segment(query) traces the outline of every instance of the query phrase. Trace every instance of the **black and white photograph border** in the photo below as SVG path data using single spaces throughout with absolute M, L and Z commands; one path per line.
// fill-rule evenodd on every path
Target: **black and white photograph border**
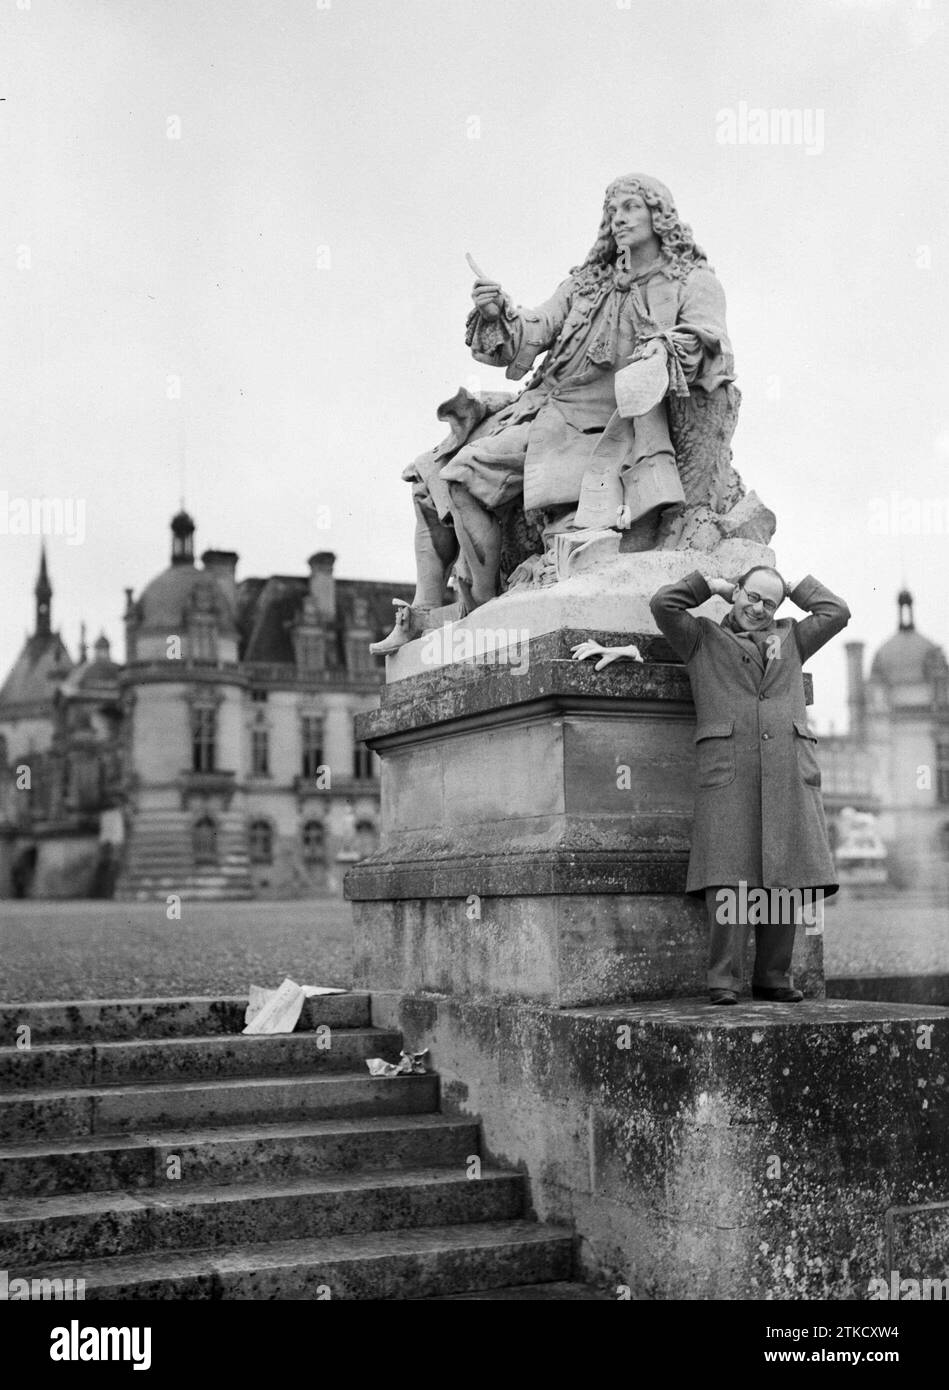
M 908 1361 L 949 1292 L 949 419 L 947 0 L 206 0 L 4 0 L 0 15 L 2 382 L 0 463 L 0 1297 L 51 1317 L 39 1360 L 174 1364 L 174 1328 L 207 1303 L 609 1301 L 756 1311 L 749 1363 Z

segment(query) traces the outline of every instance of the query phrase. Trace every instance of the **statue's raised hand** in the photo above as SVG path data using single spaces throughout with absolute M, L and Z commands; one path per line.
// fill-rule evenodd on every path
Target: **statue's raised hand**
M 466 252 L 466 259 L 476 278 L 472 292 L 472 297 L 476 308 L 485 319 L 494 320 L 501 316 L 505 296 L 500 284 L 489 277 L 481 270 L 470 254 Z

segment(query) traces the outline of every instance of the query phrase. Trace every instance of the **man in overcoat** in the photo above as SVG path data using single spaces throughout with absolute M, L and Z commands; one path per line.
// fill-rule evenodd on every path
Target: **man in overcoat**
M 736 1004 L 740 985 L 746 923 L 722 910 L 726 888 L 741 902 L 740 888 L 821 889 L 825 897 L 838 891 L 822 803 L 816 739 L 807 722 L 802 665 L 848 623 L 851 614 L 845 602 L 810 575 L 789 586 L 775 569 L 753 569 L 737 580 L 706 579 L 697 571 L 655 593 L 650 606 L 657 625 L 688 669 L 696 711 L 696 787 L 693 831 L 686 892 L 706 897 L 710 928 L 708 987 L 712 1004 Z M 773 919 L 757 926 L 753 997 L 780 1002 L 799 1002 L 803 997 L 790 978 L 795 923 Z M 596 669 L 619 656 L 639 657 L 635 648 L 605 648 L 589 641 L 574 649 L 577 660 L 603 653 Z M 717 593 L 732 605 L 720 623 L 689 613 Z M 802 621 L 774 616 L 785 596 L 810 614 Z
M 754 569 L 736 581 L 703 578 L 698 572 L 657 591 L 650 609 L 661 631 L 688 668 L 696 711 L 696 789 L 693 833 L 686 892 L 706 894 L 710 924 L 709 990 L 712 1003 L 734 1003 L 739 990 L 745 924 L 722 920 L 720 887 L 821 889 L 826 896 L 838 891 L 822 802 L 816 739 L 807 722 L 802 664 L 846 625 L 851 615 L 846 603 L 810 575 L 790 587 L 775 570 Z M 757 927 L 753 996 L 796 1003 L 803 997 L 793 986 L 790 973 L 795 924 L 774 921 Z M 715 593 L 731 601 L 731 609 L 719 623 L 689 614 Z M 810 615 L 802 621 L 774 616 L 785 595 Z

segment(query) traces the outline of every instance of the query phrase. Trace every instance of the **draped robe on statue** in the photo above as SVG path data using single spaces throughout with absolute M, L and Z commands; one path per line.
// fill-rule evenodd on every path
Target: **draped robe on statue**
M 593 450 L 617 409 L 614 376 L 649 339 L 660 339 L 667 355 L 670 384 L 668 397 L 643 416 L 623 421 L 609 436 L 619 464 L 627 465 L 663 452 L 674 456 L 668 399 L 734 391 L 734 362 L 726 329 L 724 292 L 711 269 L 699 263 L 678 279 L 661 256 L 638 277 L 608 267 L 599 275 L 587 269 L 567 277 L 547 302 L 534 309 L 515 308 L 506 297 L 500 318 L 487 320 L 476 309 L 468 317 L 466 339 L 477 362 L 506 367 L 506 377 L 519 381 L 542 352 L 547 354 L 524 390 L 512 400 L 495 393 L 479 399 L 462 390 L 438 409 L 439 417 L 452 423 L 449 438 L 408 465 L 402 476 L 413 483 L 416 499 L 434 506 L 442 523 L 450 519 L 449 481 L 460 483 L 485 507 L 494 511 L 522 495 L 525 510 L 575 507 Z M 714 471 L 723 476 L 701 479 L 701 497 L 684 477 L 686 501 L 715 501 L 715 491 L 724 492 L 727 451 L 715 460 Z

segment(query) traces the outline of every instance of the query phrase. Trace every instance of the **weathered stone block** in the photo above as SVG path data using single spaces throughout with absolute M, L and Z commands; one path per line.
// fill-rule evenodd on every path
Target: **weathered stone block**
M 539 1219 L 574 1224 L 589 1274 L 629 1286 L 636 1298 L 865 1299 L 871 1283 L 895 1267 L 903 1277 L 949 1277 L 946 1223 L 949 1206 L 949 1010 L 829 1001 L 790 1007 L 758 1003 L 724 1011 L 692 1000 L 559 1010 L 513 1001 L 487 1006 L 404 995 L 384 1002 L 387 1022 L 401 1021 L 409 1047 L 429 1046 L 447 1108 L 483 1118 L 485 1153 L 528 1172 Z

